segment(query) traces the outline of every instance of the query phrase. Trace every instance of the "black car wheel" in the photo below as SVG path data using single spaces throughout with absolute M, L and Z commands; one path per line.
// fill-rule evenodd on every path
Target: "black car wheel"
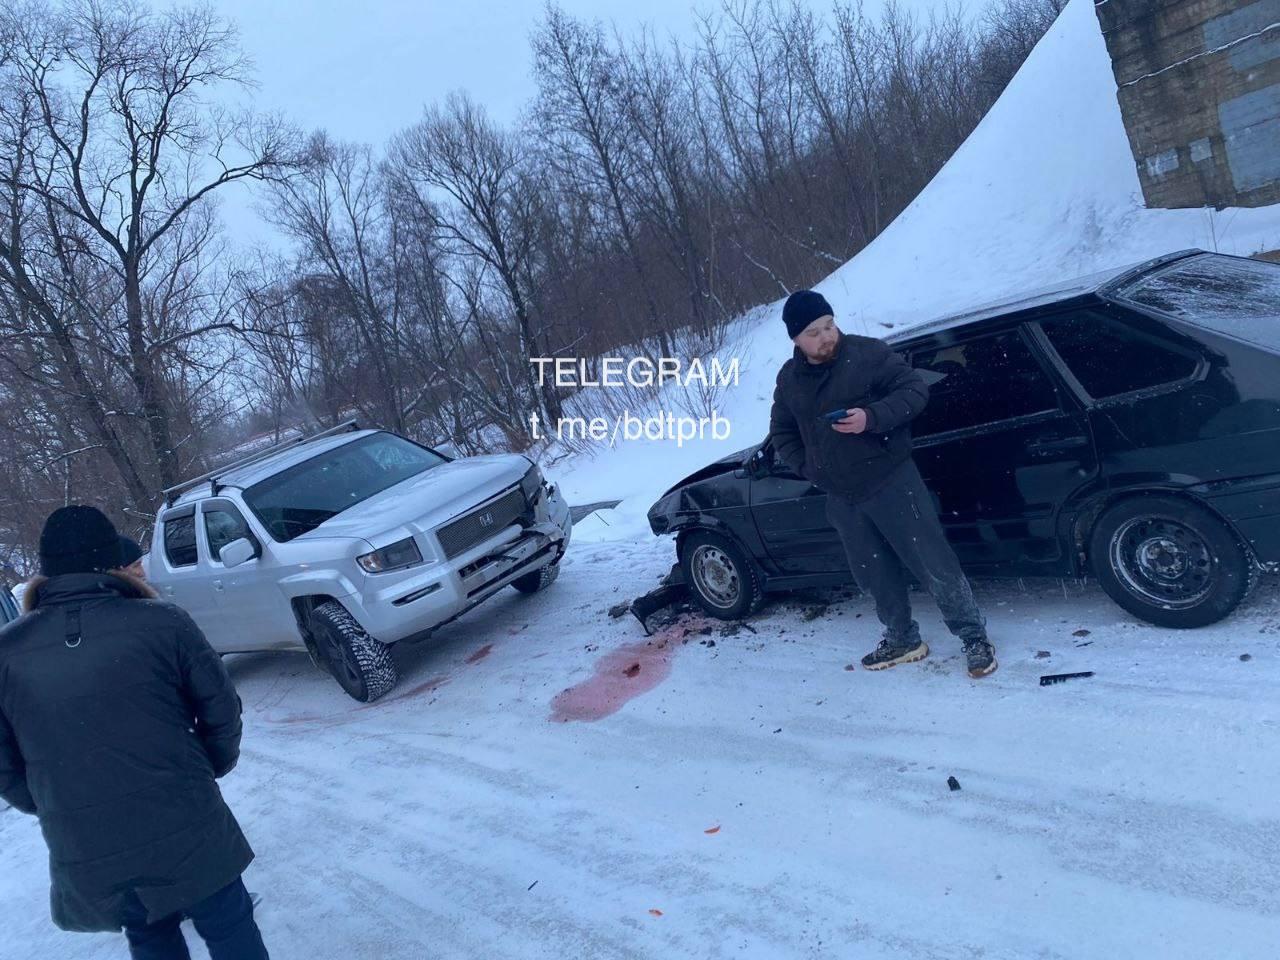
M 1254 583 L 1256 568 L 1250 554 L 1230 528 L 1212 512 L 1192 502 L 1170 497 L 1151 496 L 1126 500 L 1107 510 L 1097 521 L 1090 540 L 1090 561 L 1102 587 L 1115 602 L 1137 617 L 1162 627 L 1189 628 L 1210 625 L 1231 613 L 1248 594 Z
M 716 618 L 728 620 L 739 619 L 758 609 L 764 598 L 755 568 L 732 541 L 720 535 L 704 531 L 697 531 L 687 536 L 682 543 L 680 558 L 685 580 L 697 602 L 708 613 Z
M 321 657 L 329 671 L 352 699 L 362 702 L 374 702 L 393 688 L 397 680 L 397 672 L 389 647 L 369 635 L 343 606 L 334 600 L 318 605 L 310 614 L 309 629 Z

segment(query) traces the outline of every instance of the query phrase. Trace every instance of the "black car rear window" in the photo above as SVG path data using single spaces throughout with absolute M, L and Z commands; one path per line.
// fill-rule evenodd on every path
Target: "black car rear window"
M 1194 373 L 1198 364 L 1197 359 L 1095 311 L 1079 311 L 1042 320 L 1041 326 L 1054 348 L 1089 395 L 1097 399 L 1113 397 L 1186 379 Z
M 1119 298 L 1162 311 L 1192 324 L 1271 347 L 1280 347 L 1280 265 L 1263 261 L 1209 254 L 1178 261 L 1168 267 L 1138 278 L 1115 292 Z
M 445 457 L 393 434 L 376 433 L 337 447 L 249 487 L 244 493 L 244 501 L 276 541 L 285 542 L 307 533 L 347 509 L 409 478 L 446 462 Z

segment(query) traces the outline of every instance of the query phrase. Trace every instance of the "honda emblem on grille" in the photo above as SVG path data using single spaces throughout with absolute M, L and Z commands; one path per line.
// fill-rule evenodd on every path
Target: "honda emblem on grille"
M 486 512 L 479 515 L 479 520 L 482 527 L 491 527 L 494 523 L 494 518 L 490 512 Z

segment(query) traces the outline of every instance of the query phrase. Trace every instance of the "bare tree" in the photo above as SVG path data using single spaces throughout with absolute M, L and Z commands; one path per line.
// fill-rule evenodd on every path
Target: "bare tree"
M 559 419 L 560 405 L 553 383 L 538 384 L 529 357 L 546 354 L 550 348 L 543 325 L 534 314 L 531 296 L 538 223 L 538 192 L 526 169 L 526 155 L 519 139 L 496 128 L 465 94 L 451 94 L 442 107 L 430 107 L 421 122 L 395 138 L 390 163 L 401 202 L 461 258 L 477 260 L 492 278 L 512 317 L 518 345 L 519 381 L 527 385 L 528 399 L 538 402 L 544 419 Z M 483 323 L 475 328 L 479 336 L 491 335 Z
M 401 433 L 405 428 L 405 371 L 397 359 L 403 338 L 402 302 L 388 256 L 393 238 L 384 202 L 382 179 L 370 148 L 336 142 L 319 133 L 310 139 L 306 161 L 294 177 L 279 184 L 272 214 L 277 224 L 298 242 L 302 271 L 311 278 L 307 289 L 312 296 L 325 298 L 327 308 L 337 316 L 347 318 L 360 341 L 360 356 L 367 362 L 373 387 L 360 398 L 382 424 Z
M 629 135 L 626 112 L 619 103 L 622 69 L 599 23 L 588 25 L 574 19 L 549 2 L 542 27 L 532 37 L 538 92 L 535 108 L 536 123 L 549 147 L 547 155 L 562 177 L 571 180 L 589 196 L 612 221 L 627 264 L 634 273 L 648 313 L 648 333 L 658 335 L 664 354 L 670 354 L 671 342 L 667 325 L 661 322 L 653 284 L 641 248 L 641 239 L 632 200 L 635 190 L 627 145 Z
M 14 49 L 6 69 L 6 92 L 0 110 L 24 138 L 21 166 L 6 168 L 4 185 L 19 204 L 41 207 L 48 247 L 64 273 L 61 292 L 85 312 L 109 303 L 117 310 L 125 342 L 126 371 L 136 391 L 160 484 L 175 482 L 179 469 L 170 398 L 166 395 L 163 370 L 166 351 L 183 341 L 226 328 L 222 322 L 200 323 L 156 337 L 148 322 L 144 287 L 160 250 L 199 213 L 210 194 L 236 181 L 277 177 L 291 161 L 291 141 L 282 123 L 219 109 L 206 95 L 216 87 L 245 82 L 246 70 L 233 30 L 205 7 L 154 12 L 130 2 L 96 3 L 84 0 L 55 8 L 32 5 L 10 13 Z M 11 295 L 47 315 L 49 300 L 34 288 L 27 249 L 16 249 L 11 234 L 0 253 L 10 267 L 4 281 Z M 137 500 L 143 496 L 134 477 L 125 476 Z

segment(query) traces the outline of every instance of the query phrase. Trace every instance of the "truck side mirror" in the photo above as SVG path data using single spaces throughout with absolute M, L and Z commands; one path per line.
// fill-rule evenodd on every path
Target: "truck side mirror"
M 222 548 L 220 552 L 220 560 L 225 567 L 232 568 L 240 565 L 258 556 L 258 550 L 250 539 L 242 537 L 233 541 Z

